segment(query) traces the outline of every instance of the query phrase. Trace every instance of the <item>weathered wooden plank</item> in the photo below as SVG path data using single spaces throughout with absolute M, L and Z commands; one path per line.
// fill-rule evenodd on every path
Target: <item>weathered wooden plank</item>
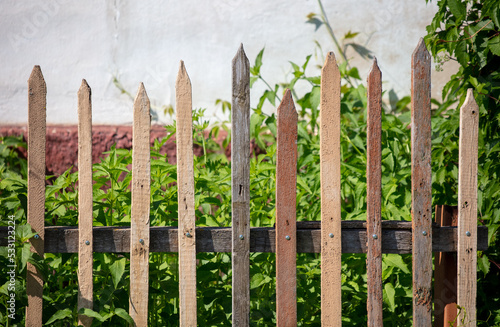
M 179 284 L 180 306 L 180 326 L 197 326 L 197 320 L 196 273 L 196 239 L 195 218 L 194 181 L 193 154 L 192 113 L 192 90 L 191 83 L 183 62 L 181 60 L 176 83 L 176 94 L 177 126 L 176 130 L 177 150 L 178 208 L 179 219 L 178 220 L 178 229 L 182 232 L 178 239 L 179 243 Z
M 434 327 L 450 327 L 450 322 L 455 327 L 457 326 L 456 316 L 457 318 L 457 262 L 456 257 L 453 253 L 439 252 L 434 255 L 434 262 L 435 266 L 434 273 Z M 435 213 L 435 220 L 439 226 L 457 226 L 458 214 L 458 208 L 450 206 L 436 206 Z M 434 232 L 433 239 L 434 241 L 437 235 Z
M 334 52 L 328 52 L 321 74 L 320 115 L 320 168 L 321 190 L 321 219 L 322 223 L 321 240 L 322 247 L 321 258 L 321 321 L 324 326 L 341 326 L 342 307 L 341 294 L 341 241 L 343 237 L 341 233 L 341 205 L 340 182 L 340 167 L 341 161 L 340 150 L 340 73 L 338 69 Z
M 461 326 L 476 326 L 476 309 L 477 275 L 476 269 L 477 265 L 477 176 L 478 154 L 478 134 L 479 108 L 475 101 L 472 89 L 468 89 L 466 99 L 460 110 L 459 166 L 458 197 L 458 246 L 457 255 L 458 259 L 457 290 L 457 301 L 460 308 L 459 320 Z
M 242 44 L 232 62 L 232 102 L 231 151 L 232 191 L 232 326 L 249 326 L 250 296 L 249 258 L 250 238 L 250 179 L 249 175 L 250 153 L 250 108 L 249 73 L 250 65 Z
M 44 233 L 45 189 L 45 158 L 46 136 L 46 97 L 47 91 L 46 86 L 40 66 L 34 66 L 28 82 L 28 188 L 27 211 L 27 222 L 31 225 L 33 232 L 39 233 L 34 238 L 30 239 L 31 247 L 31 251 L 42 257 L 44 256 L 44 242 L 45 238 Z M 43 293 L 43 279 L 33 264 L 27 263 L 27 270 L 26 289 L 28 297 L 28 304 L 26 308 L 26 326 L 42 326 L 43 301 L 42 299 Z
M 130 228 L 126 227 L 93 227 L 94 251 L 100 253 L 125 253 L 130 252 Z M 408 254 L 412 252 L 412 243 L 411 222 L 403 222 L 394 229 L 384 223 L 393 221 L 382 221 L 382 253 Z M 46 239 L 45 248 L 45 253 L 77 253 L 79 248 L 78 243 L 78 227 L 52 226 L 45 228 Z M 204 252 L 231 252 L 231 228 L 207 227 L 199 227 L 195 229 L 197 234 L 196 247 L 197 253 Z M 356 221 L 342 221 L 342 253 L 366 253 L 366 224 Z M 150 252 L 178 252 L 178 246 L 177 227 L 150 227 Z M 321 233 L 320 228 L 303 228 L 297 223 L 297 253 L 321 253 Z M 433 229 L 433 252 L 456 252 L 458 242 L 457 227 L 443 227 L 439 229 L 436 225 Z M 275 252 L 275 229 L 260 227 L 250 229 L 250 252 Z M 487 237 L 488 233 L 486 226 L 478 226 L 478 251 L 485 251 L 488 247 Z M 3 226 L 0 230 L 0 246 L 7 246 L 7 227 Z
M 297 162 L 297 114 L 290 90 L 287 89 L 281 103 L 277 109 L 277 144 L 276 179 L 276 301 L 277 326 L 293 326 L 297 324 L 296 283 L 296 196 Z
M 132 164 L 132 183 L 131 190 L 132 196 L 130 246 L 130 288 L 129 313 L 134 320 L 136 326 L 148 326 L 148 301 L 149 279 L 149 257 L 150 235 L 150 147 L 149 143 L 150 135 L 150 102 L 143 84 L 141 83 L 136 96 L 134 103 L 133 143 Z
M 84 79 L 78 92 L 78 173 L 79 177 L 78 192 L 78 213 L 79 235 L 78 282 L 79 286 L 78 305 L 78 310 L 84 308 L 93 309 L 93 253 L 92 249 L 93 245 L 93 218 L 92 214 L 93 210 L 92 183 L 92 122 L 91 89 Z M 79 314 L 79 325 L 87 326 L 91 326 L 93 318 Z
M 431 317 L 432 302 L 431 295 L 432 267 L 432 220 L 431 149 L 431 57 L 422 38 L 412 55 L 412 76 L 411 123 L 412 163 L 412 206 L 413 240 L 413 323 L 414 327 L 423 326 L 430 326 L 432 322 Z
M 367 302 L 368 326 L 383 326 L 383 302 L 382 279 L 382 236 L 381 213 L 381 119 L 382 97 L 382 75 L 375 58 L 367 81 L 368 88 L 367 123 L 367 236 L 367 280 Z

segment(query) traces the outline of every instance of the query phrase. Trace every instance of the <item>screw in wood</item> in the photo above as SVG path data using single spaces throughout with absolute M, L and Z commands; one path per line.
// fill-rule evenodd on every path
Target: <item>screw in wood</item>
M 378 235 L 376 234 L 374 234 L 372 235 L 373 239 L 378 239 Z
M 239 235 L 239 239 L 242 240 L 244 239 L 244 236 L 243 235 Z
M 332 238 L 334 237 L 334 234 L 333 233 L 329 233 L 329 237 Z
M 471 232 L 470 231 L 466 231 L 466 234 L 465 232 L 466 236 L 470 237 L 471 236 Z
M 144 244 L 144 240 L 142 238 L 141 240 L 140 238 L 139 243 Z
M 86 245 L 90 245 L 90 241 L 86 240 L 85 243 Z
M 291 239 L 289 235 L 286 235 L 285 239 L 286 237 L 286 240 L 290 240 Z

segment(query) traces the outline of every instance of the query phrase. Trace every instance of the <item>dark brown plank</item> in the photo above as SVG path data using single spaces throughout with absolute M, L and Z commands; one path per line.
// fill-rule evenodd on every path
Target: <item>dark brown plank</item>
M 431 222 L 432 216 L 431 151 L 431 57 L 422 38 L 412 55 L 411 119 L 412 169 L 412 206 L 413 240 L 413 327 L 430 326 L 432 322 L 431 316 L 432 310 L 431 285 L 432 277 L 432 233 Z
M 277 326 L 292 326 L 297 324 L 296 285 L 296 197 L 297 159 L 297 115 L 290 90 L 287 89 L 282 101 L 277 110 L 277 140 L 276 185 L 276 303 Z
M 46 96 L 47 92 L 46 85 L 40 66 L 34 66 L 28 82 L 28 169 L 27 223 L 31 225 L 33 231 L 39 234 L 30 240 L 31 246 L 31 251 L 42 257 L 44 256 L 44 243 L 45 237 L 44 233 L 45 191 L 45 159 L 46 137 Z M 34 265 L 27 263 L 26 291 L 28 296 L 28 304 L 26 307 L 26 326 L 42 326 L 43 302 L 43 280 L 40 274 Z
M 125 253 L 130 251 L 130 227 L 93 227 L 94 252 Z M 45 247 L 45 253 L 78 253 L 78 230 L 76 226 L 68 227 L 56 226 L 54 227 L 45 227 L 46 238 Z M 197 237 L 196 252 L 231 252 L 231 228 L 207 227 L 199 227 L 196 229 Z M 383 220 L 382 227 L 382 253 L 388 253 L 407 254 L 412 252 L 411 222 L 399 222 L 406 224 L 406 228 L 400 223 L 397 229 L 386 228 Z M 342 225 L 343 236 L 342 247 L 342 253 L 366 253 L 366 227 L 357 228 L 360 224 L 356 222 L 345 221 Z M 178 252 L 177 227 L 150 227 L 150 252 Z M 456 252 L 458 242 L 457 227 L 433 227 L 433 252 Z M 250 228 L 250 252 L 275 252 L 275 228 Z M 321 253 L 320 228 L 312 229 L 301 229 L 297 228 L 297 253 Z M 478 226 L 478 251 L 485 251 L 488 247 L 488 232 L 486 226 Z M 7 246 L 7 227 L 3 226 L 0 230 L 0 246 Z
M 383 303 L 382 280 L 382 236 L 381 213 L 381 118 L 382 96 L 382 75 L 377 63 L 375 58 L 368 79 L 367 129 L 367 236 L 367 280 L 367 302 L 368 326 L 383 326 Z
M 453 326 L 457 326 L 456 316 L 457 318 L 457 264 L 456 255 L 452 253 L 440 252 L 436 252 L 434 258 L 435 267 L 434 274 L 434 327 L 450 327 L 450 322 Z M 435 213 L 435 220 L 439 226 L 457 226 L 458 216 L 458 208 L 450 206 L 436 206 Z
M 249 246 L 250 242 L 250 91 L 249 87 L 250 79 L 250 65 L 242 44 L 232 62 L 232 104 L 231 151 L 232 187 L 232 292 L 232 326 L 249 326 L 250 300 Z

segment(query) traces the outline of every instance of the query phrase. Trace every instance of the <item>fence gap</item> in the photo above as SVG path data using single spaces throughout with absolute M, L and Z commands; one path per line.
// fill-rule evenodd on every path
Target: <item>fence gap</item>
M 435 269 L 434 272 L 434 327 L 450 327 L 450 321 L 453 327 L 457 327 L 457 323 L 456 319 L 457 315 L 457 262 L 455 253 L 443 252 L 436 252 L 434 260 Z M 453 206 L 441 205 L 435 206 L 435 221 L 440 227 L 447 226 L 457 226 L 458 216 L 458 208 Z
M 250 77 L 249 73 L 250 65 L 242 44 L 232 62 L 232 100 L 231 151 L 232 197 L 232 316 L 232 326 L 249 326 L 250 297 L 249 251 L 250 247 L 250 168 L 250 96 L 249 83 Z
M 92 121 L 91 90 L 85 79 L 84 79 L 78 92 L 78 194 L 78 229 L 79 235 L 78 268 L 78 310 L 84 308 L 93 309 L 93 219 L 92 212 L 93 214 L 92 148 Z M 92 325 L 92 318 L 84 315 L 79 315 L 79 325 L 88 326 Z
M 136 326 L 148 326 L 148 311 L 149 269 L 150 213 L 150 102 L 143 84 L 141 82 L 134 103 L 133 143 L 132 164 L 132 183 L 131 234 L 130 245 L 131 249 L 130 262 L 130 304 L 129 312 L 134 321 Z
M 341 160 L 340 147 L 340 100 L 341 96 L 340 89 L 340 74 L 334 53 L 328 52 L 321 74 L 320 115 L 320 169 L 321 191 L 321 320 L 324 326 L 341 326 L 342 309 L 341 292 L 341 255 L 342 251 L 341 234 L 341 218 L 340 165 Z
M 177 120 L 176 131 L 177 153 L 178 203 L 178 219 L 179 265 L 179 285 L 180 307 L 180 326 L 197 326 L 197 320 L 196 271 L 196 241 L 195 220 L 194 179 L 193 156 L 192 111 L 192 89 L 190 79 L 185 68 L 183 60 L 181 60 L 176 82 L 176 98 Z
M 368 100 L 367 107 L 367 221 L 367 310 L 368 326 L 383 326 L 383 303 L 382 280 L 382 236 L 381 213 L 381 114 L 382 92 L 382 75 L 375 58 L 373 64 L 368 76 L 367 85 Z
M 281 103 L 277 109 L 277 150 L 276 173 L 276 294 L 277 302 L 276 306 L 277 326 L 292 326 L 297 324 L 296 283 L 296 191 L 297 165 L 297 114 L 290 90 L 287 89 Z
M 479 110 L 474 98 L 472 89 L 468 89 L 466 99 L 460 110 L 459 152 L 458 203 L 458 271 L 457 300 L 459 308 L 459 320 L 462 326 L 476 326 L 477 256 L 477 176 L 478 154 L 478 132 Z
M 431 292 L 432 270 L 432 220 L 431 148 L 431 58 L 422 37 L 412 55 L 411 120 L 412 196 L 412 223 L 413 233 L 412 237 L 413 243 L 412 249 L 413 291 L 413 323 L 414 327 L 423 326 L 431 326 L 432 299 Z
M 28 184 L 27 215 L 27 223 L 31 225 L 32 231 L 38 233 L 36 236 L 30 239 L 31 247 L 31 251 L 44 258 L 45 223 L 44 225 L 45 199 L 45 170 L 46 136 L 46 96 L 47 92 L 46 85 L 40 66 L 36 65 L 33 69 L 28 81 Z M 43 302 L 43 280 L 41 275 L 33 264 L 28 262 L 27 266 L 26 289 L 28 297 L 28 304 L 26 308 L 26 326 L 42 326 Z

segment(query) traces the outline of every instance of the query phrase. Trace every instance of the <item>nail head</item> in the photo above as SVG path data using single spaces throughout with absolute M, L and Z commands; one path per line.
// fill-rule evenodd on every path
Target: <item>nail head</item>
M 376 234 L 374 234 L 372 235 L 373 239 L 378 239 L 378 235 Z
M 426 236 L 427 234 L 426 230 L 425 232 L 424 230 L 422 233 L 423 236 Z
M 242 240 L 244 239 L 244 236 L 243 235 L 239 235 L 239 239 Z
M 466 236 L 470 237 L 471 236 L 471 232 L 470 231 L 466 231 L 466 234 L 465 232 Z
M 332 238 L 334 237 L 334 234 L 333 233 L 329 233 L 329 237 Z
M 85 243 L 86 245 L 90 245 L 90 241 L 86 240 Z
M 185 236 L 186 234 L 186 238 L 187 236 L 189 238 L 193 236 L 188 232 L 186 232 Z
M 289 240 L 292 238 L 288 235 L 287 234 L 285 238 L 287 239 L 285 240 Z
M 141 239 L 138 241 L 142 244 L 144 244 L 144 241 L 145 240 Z
M 34 237 L 35 239 L 39 239 L 40 238 L 39 235 L 35 235 Z

